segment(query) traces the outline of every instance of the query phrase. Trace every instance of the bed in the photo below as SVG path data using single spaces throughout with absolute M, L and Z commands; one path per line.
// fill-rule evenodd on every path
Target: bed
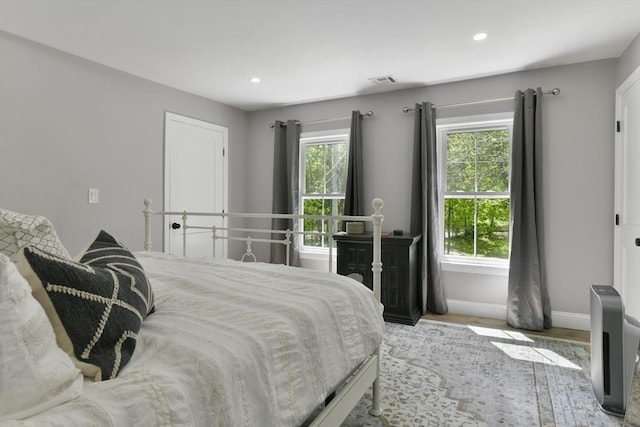
M 148 202 L 145 206 L 145 251 L 132 253 L 107 232 L 102 230 L 82 254 L 73 260 L 58 240 L 52 225 L 42 233 L 36 225 L 7 220 L 0 209 L 0 240 L 13 233 L 14 259 L 0 254 L 0 425 L 135 426 L 338 426 L 371 386 L 373 390 L 371 415 L 380 415 L 379 348 L 384 331 L 380 298 L 380 230 L 382 201 L 375 200 L 373 216 L 342 218 L 373 223 L 374 239 L 374 291 L 350 278 L 331 273 L 257 262 L 177 256 L 151 251 L 150 236 L 152 217 L 173 214 L 152 211 Z M 30 233 L 47 235 L 49 240 L 38 237 L 28 241 L 18 227 L 29 228 Z M 78 288 L 76 282 L 97 282 L 96 288 Z

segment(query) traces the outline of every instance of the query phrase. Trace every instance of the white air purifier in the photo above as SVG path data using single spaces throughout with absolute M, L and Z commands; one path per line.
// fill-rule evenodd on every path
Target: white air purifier
M 636 365 L 640 340 L 640 324 L 636 319 L 625 315 L 622 298 L 615 288 L 611 286 L 592 285 L 590 297 L 591 316 L 590 320 L 591 330 L 591 376 L 594 393 L 602 410 L 608 413 L 623 417 L 626 411 L 627 402 Z

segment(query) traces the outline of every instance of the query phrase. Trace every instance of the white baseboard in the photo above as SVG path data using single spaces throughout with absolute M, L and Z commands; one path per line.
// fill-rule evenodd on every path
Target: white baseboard
M 473 302 L 461 300 L 456 300 L 448 299 L 447 302 L 450 313 L 504 320 L 506 317 L 507 310 L 506 305 Z M 587 331 L 590 330 L 590 315 L 568 312 L 552 311 L 552 323 L 554 327 L 568 328 Z
M 577 313 L 554 311 L 552 311 L 552 322 L 554 327 L 558 327 L 574 329 L 588 331 L 590 331 L 590 315 Z
M 448 309 L 449 307 L 449 313 L 481 317 L 495 319 L 506 320 L 506 305 L 493 304 L 487 303 L 480 303 L 468 301 L 447 299 Z

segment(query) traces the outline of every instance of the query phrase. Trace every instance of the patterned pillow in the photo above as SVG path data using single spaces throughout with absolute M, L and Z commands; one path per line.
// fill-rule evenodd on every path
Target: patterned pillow
M 26 281 L 19 273 L 14 263 L 6 255 L 0 254 L 0 424 L 4 421 L 25 418 L 75 398 L 81 394 L 83 385 L 82 376 L 67 355 L 57 346 L 54 331 L 43 309 L 31 294 L 31 289 Z
M 13 231 L 8 232 L 3 229 L 0 224 L 0 254 L 3 254 L 7 256 L 12 256 L 16 254 L 19 250 L 15 236 Z
M 27 246 L 33 246 L 58 256 L 66 258 L 71 258 L 69 253 L 60 241 L 51 222 L 46 218 L 42 216 L 22 214 L 4 209 L 0 209 L 0 252 L 14 259 L 20 249 Z
M 138 334 L 144 319 L 153 311 L 153 293 L 145 273 L 133 254 L 106 232 L 102 231 L 81 257 L 79 262 L 55 256 L 33 247 L 24 248 L 18 255 L 18 268 L 32 287 L 35 298 L 42 304 L 54 328 L 59 346 L 69 354 L 83 374 L 97 381 L 115 378 L 119 371 L 127 364 L 134 352 Z

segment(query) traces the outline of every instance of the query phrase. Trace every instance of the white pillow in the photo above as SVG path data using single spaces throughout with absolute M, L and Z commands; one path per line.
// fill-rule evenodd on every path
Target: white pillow
M 31 294 L 31 288 L 24 278 L 20 275 L 14 263 L 5 254 L 0 254 L 0 422 L 15 419 L 21 419 L 38 413 L 77 397 L 82 393 L 83 377 L 68 356 L 57 346 L 53 329 L 43 309 Z
M 15 257 L 21 248 L 28 246 L 33 246 L 39 249 L 64 258 L 71 259 L 70 255 L 59 239 L 52 224 L 46 217 L 35 215 L 28 215 L 11 211 L 4 209 L 0 209 L 0 251 L 15 261 Z

